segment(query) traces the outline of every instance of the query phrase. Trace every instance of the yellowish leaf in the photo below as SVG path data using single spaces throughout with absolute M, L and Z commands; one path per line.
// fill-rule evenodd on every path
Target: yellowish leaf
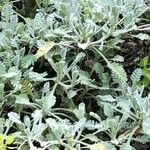
M 15 137 L 11 135 L 0 134 L 0 150 L 6 150 L 6 145 L 8 144 L 9 145 L 13 143 Z
M 0 145 L 0 150 L 6 150 L 6 146 L 4 145 Z
M 0 147 L 4 142 L 4 141 L 6 138 L 7 137 L 3 134 L 0 134 Z
M 101 143 L 96 143 L 90 146 L 90 150 L 105 150 L 105 145 Z
M 36 58 L 39 58 L 43 56 L 49 52 L 56 44 L 55 42 L 51 41 L 49 42 L 48 42 L 44 45 L 38 49 L 37 53 L 35 54 Z
M 8 145 L 13 143 L 15 137 L 10 135 L 8 136 L 7 136 L 6 140 L 6 144 L 8 144 Z

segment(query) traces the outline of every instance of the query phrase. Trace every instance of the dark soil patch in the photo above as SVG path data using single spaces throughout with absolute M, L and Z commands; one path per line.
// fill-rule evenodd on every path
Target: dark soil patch
M 128 37 L 124 39 L 124 41 L 121 46 L 121 52 L 123 55 L 125 60 L 124 61 L 124 67 L 127 73 L 130 74 L 138 67 L 137 63 L 141 60 L 140 59 L 146 56 L 149 56 L 150 58 L 150 41 L 142 41 L 135 38 L 131 38 L 131 35 L 130 38 Z

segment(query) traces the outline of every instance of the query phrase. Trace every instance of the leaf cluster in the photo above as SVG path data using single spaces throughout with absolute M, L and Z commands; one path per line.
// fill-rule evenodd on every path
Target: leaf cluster
M 1 3 L 0 34 L 0 116 L 0 149 L 3 145 L 5 149 L 7 145 L 11 144 L 11 149 L 26 150 L 57 150 L 61 149 L 70 150 L 80 150 L 84 149 L 97 150 L 114 150 L 118 148 L 121 150 L 133 150 L 132 142 L 137 140 L 149 142 L 150 138 L 150 94 L 143 96 L 144 91 L 144 87 L 136 84 L 140 79 L 142 73 L 141 69 L 135 70 L 131 76 L 132 83 L 128 83 L 128 77 L 122 65 L 124 58 L 116 53 L 120 48 L 118 44 L 122 42 L 122 37 L 127 33 L 133 30 L 149 29 L 148 25 L 143 27 L 137 25 L 140 16 L 149 9 L 143 0 L 37 0 L 33 7 L 37 9 L 34 17 L 24 15 L 23 13 L 15 7 L 21 3 L 18 1 L 8 1 Z M 21 4 L 26 7 L 26 3 Z

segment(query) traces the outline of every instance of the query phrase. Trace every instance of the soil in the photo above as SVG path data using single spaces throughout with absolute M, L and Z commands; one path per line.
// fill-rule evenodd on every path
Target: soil
M 121 46 L 121 52 L 124 57 L 125 61 L 124 59 L 124 67 L 127 73 L 130 74 L 139 66 L 137 65 L 141 58 L 145 58 L 143 57 L 148 56 L 150 57 L 150 41 L 142 41 L 135 38 L 131 38 L 131 36 L 129 37 L 125 37 L 127 38 L 123 39 L 124 41 Z

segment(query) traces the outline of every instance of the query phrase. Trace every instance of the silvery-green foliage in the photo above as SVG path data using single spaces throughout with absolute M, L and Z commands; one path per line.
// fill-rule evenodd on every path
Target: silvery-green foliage
M 39 149 L 44 150 L 58 150 L 62 148 L 66 150 L 76 150 L 88 149 L 95 143 L 101 143 L 106 149 L 114 150 L 116 145 L 121 149 L 133 149 L 129 143 L 133 140 L 137 141 L 133 136 L 136 131 L 144 135 L 136 139 L 139 141 L 149 141 L 150 131 L 150 127 L 149 123 L 150 119 L 150 95 L 143 97 L 143 87 L 139 87 L 137 84 L 142 74 L 140 69 L 136 69 L 131 76 L 132 83 L 129 87 L 127 75 L 121 64 L 124 60 L 122 56 L 113 54 L 113 51 L 118 49 L 118 45 L 121 41 L 121 36 L 128 32 L 138 28 L 136 23 L 139 21 L 139 17 L 148 9 L 143 0 L 36 0 L 37 6 L 37 10 L 34 18 L 26 18 L 17 11 L 14 2 L 10 2 L 0 3 L 1 18 L 0 23 L 0 110 L 1 117 L 0 120 L 0 133 L 7 135 L 9 133 L 15 136 L 14 146 L 19 150 Z M 36 52 L 49 42 L 55 44 L 43 55 L 37 59 Z M 97 110 L 91 110 L 90 107 L 94 109 L 96 104 Z M 108 51 L 111 55 L 106 55 Z M 107 139 L 102 135 L 107 135 Z
M 142 69 L 141 68 L 137 68 L 136 71 L 135 69 L 131 76 L 133 86 L 134 84 L 135 86 L 140 79 L 142 74 Z

